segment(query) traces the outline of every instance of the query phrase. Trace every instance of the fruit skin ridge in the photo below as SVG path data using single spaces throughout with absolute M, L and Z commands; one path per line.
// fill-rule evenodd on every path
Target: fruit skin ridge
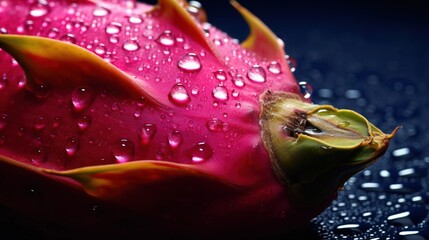
M 123 208 L 131 215 L 136 212 L 148 218 L 131 224 L 135 229 L 154 230 L 162 226 L 182 233 L 220 231 L 241 231 L 255 226 L 254 232 L 266 233 L 293 229 L 300 226 L 323 210 L 336 193 L 332 193 L 317 204 L 304 204 L 290 198 L 287 186 L 279 182 L 271 167 L 270 156 L 261 137 L 260 117 L 261 107 L 260 96 L 268 91 L 299 94 L 299 88 L 287 64 L 282 46 L 272 32 L 238 3 L 232 2 L 249 23 L 251 34 L 241 45 L 206 22 L 201 10 L 194 16 L 186 11 L 187 3 L 180 1 L 160 0 L 156 7 L 130 1 L 3 1 L 0 10 L 4 16 L 0 22 L 0 27 L 5 34 L 0 37 L 0 63 L 4 77 L 0 109 L 4 126 L 0 131 L 3 142 L 0 151 L 5 179 L 16 179 L 15 171 L 29 179 L 16 181 L 0 201 L 7 206 L 13 206 L 25 215 L 42 216 L 49 220 L 61 218 L 58 224 L 93 231 L 97 225 L 115 229 L 129 227 L 115 225 L 117 218 L 129 223 L 129 216 L 120 212 Z M 23 202 L 22 191 L 29 188 L 46 195 L 37 204 L 45 205 L 49 202 L 49 210 Z M 93 223 L 78 224 L 66 216 L 80 216 Z M 102 219 L 89 210 L 94 206 L 105 208 Z M 80 205 L 64 208 L 77 199 Z M 69 197 L 59 201 L 52 200 L 63 195 Z M 42 182 L 53 186 L 47 189 Z M 15 63 L 6 51 L 16 59 Z

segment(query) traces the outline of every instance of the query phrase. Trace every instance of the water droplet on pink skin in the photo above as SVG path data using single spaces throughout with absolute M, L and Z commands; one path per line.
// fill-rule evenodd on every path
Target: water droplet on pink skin
M 8 119 L 8 115 L 6 114 L 0 114 L 0 131 L 2 131 L 7 125 Z
M 59 40 L 73 44 L 75 44 L 77 40 L 76 41 L 76 37 L 73 34 L 69 33 L 68 34 L 62 35 L 59 39 Z
M 164 46 L 173 46 L 175 43 L 175 39 L 173 35 L 172 36 L 171 31 L 167 30 L 166 30 L 158 36 L 157 41 L 159 43 Z
M 106 46 L 103 44 L 99 44 L 95 49 L 95 53 L 102 56 L 103 55 L 106 53 Z
M 33 86 L 30 90 L 36 97 L 37 98 L 41 100 L 45 99 L 50 95 L 51 91 L 51 87 L 49 85 L 45 84 L 41 84 Z
M 268 69 L 271 73 L 276 74 L 280 74 L 282 72 L 280 63 L 276 61 L 273 61 L 268 65 Z
M 236 75 L 232 80 L 235 86 L 241 88 L 245 86 L 245 82 L 244 77 L 240 75 Z
M 93 102 L 95 99 L 95 93 L 93 89 L 89 87 L 85 86 L 81 86 L 74 89 L 71 96 L 71 100 L 73 107 L 73 109 L 77 112 L 82 112 L 86 110 Z
M 288 55 L 286 55 L 286 59 L 288 64 L 289 64 L 289 67 L 291 72 L 295 72 L 297 64 L 297 63 L 296 59 Z
M 96 6 L 93 11 L 93 15 L 97 17 L 102 17 L 106 16 L 110 14 L 110 10 L 107 9 L 99 6 Z
M 202 162 L 211 158 L 213 154 L 213 151 L 209 144 L 204 142 L 201 142 L 191 148 L 190 151 L 190 155 L 191 159 L 194 163 L 198 163 Z
M 30 10 L 29 12 L 30 16 L 35 17 L 42 17 L 46 15 L 50 12 L 50 8 L 48 4 L 44 1 L 40 0 L 35 2 L 30 6 Z
M 129 22 L 133 24 L 141 24 L 143 22 L 143 18 L 142 17 L 133 15 L 134 16 L 130 16 L 128 19 Z
M 148 123 L 149 124 L 145 124 L 142 128 L 139 129 L 138 134 L 139 137 L 141 142 L 143 145 L 147 145 L 150 144 L 151 141 L 155 135 L 157 130 L 157 128 L 156 124 L 152 124 Z
M 227 73 L 223 70 L 219 69 L 221 70 L 218 70 L 213 73 L 217 80 L 218 79 L 219 81 L 223 81 L 227 80 Z
M 59 29 L 57 28 L 54 28 L 50 29 L 47 35 L 49 38 L 56 38 L 59 34 Z
M 191 72 L 199 71 L 200 70 L 202 66 L 199 57 L 194 53 L 189 53 L 185 55 L 178 61 L 178 67 L 182 70 L 186 71 Z
M 33 129 L 37 131 L 41 131 L 46 127 L 47 123 L 46 119 L 42 116 L 38 116 L 33 119 Z
M 90 116 L 83 116 L 79 118 L 77 123 L 79 132 L 83 132 L 91 125 L 92 119 L 91 120 Z
M 130 40 L 132 39 L 125 41 L 123 44 L 123 49 L 130 52 L 136 51 L 140 49 L 140 46 L 136 40 Z
M 225 132 L 229 130 L 229 125 L 226 123 L 217 118 L 212 118 L 214 119 L 209 120 L 206 124 L 207 127 L 210 131 L 215 132 Z
M 131 161 L 134 155 L 134 146 L 133 142 L 125 138 L 123 138 L 114 143 L 112 147 L 112 152 L 115 159 L 118 163 L 123 163 Z
M 177 105 L 181 106 L 185 106 L 187 104 L 192 100 L 187 92 L 187 90 L 182 84 L 178 83 L 171 88 L 169 96 L 170 101 Z
M 75 137 L 70 137 L 67 141 L 65 147 L 65 149 L 67 156 L 71 157 L 75 155 L 79 149 L 80 145 L 79 139 Z
M 175 149 L 179 148 L 183 140 L 183 136 L 182 135 L 179 131 L 176 130 L 170 133 L 169 132 L 168 139 L 168 143 L 171 149 Z
M 105 30 L 107 34 L 117 34 L 121 32 L 122 28 L 122 24 L 117 22 L 111 22 L 111 23 L 107 25 Z
M 46 162 L 47 158 L 47 154 L 46 150 L 42 147 L 37 147 L 33 149 L 33 152 L 30 159 L 31 163 L 35 165 L 39 165 L 45 162 Z
M 224 101 L 228 100 L 228 92 L 225 86 L 221 85 L 218 85 L 213 89 L 212 94 L 215 99 L 219 101 Z
M 261 66 L 257 65 L 253 65 L 249 70 L 247 74 L 247 76 L 251 81 L 259 83 L 262 83 L 266 81 L 266 73 L 264 69 Z

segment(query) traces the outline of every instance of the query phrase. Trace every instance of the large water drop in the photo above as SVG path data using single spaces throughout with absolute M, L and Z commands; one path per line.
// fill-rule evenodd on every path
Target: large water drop
M 88 108 L 92 103 L 95 99 L 95 93 L 93 89 L 87 86 L 82 86 L 74 89 L 71 96 L 71 100 L 73 107 L 73 109 L 77 112 L 82 112 Z
M 264 69 L 261 66 L 257 65 L 253 65 L 249 70 L 247 74 L 247 76 L 251 81 L 259 83 L 262 83 L 266 81 L 266 73 Z
M 131 161 L 134 155 L 134 146 L 133 142 L 125 138 L 123 138 L 113 144 L 112 148 L 112 152 L 116 161 L 119 163 L 123 163 Z
M 196 163 L 202 162 L 211 158 L 213 154 L 213 151 L 209 144 L 204 142 L 201 142 L 191 148 L 190 153 L 191 160 Z
M 191 99 L 186 89 L 182 84 L 178 83 L 171 88 L 169 96 L 170 101 L 177 105 L 182 106 L 186 105 L 187 104 L 191 101 Z
M 185 55 L 178 61 L 178 67 L 183 70 L 186 71 L 192 72 L 200 70 L 202 66 L 199 57 L 194 53 L 189 53 Z

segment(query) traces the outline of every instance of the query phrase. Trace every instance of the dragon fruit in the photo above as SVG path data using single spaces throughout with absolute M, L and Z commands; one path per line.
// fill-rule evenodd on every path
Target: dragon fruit
M 48 235 L 55 231 L 74 235 L 93 233 L 109 236 L 134 236 L 138 233 L 172 236 L 198 234 L 209 236 L 234 232 L 250 236 L 284 233 L 304 225 L 327 206 L 349 177 L 371 164 L 384 153 L 394 133 L 384 134 L 355 111 L 337 109 L 331 106 L 312 104 L 308 96 L 302 94 L 290 68 L 281 41 L 257 18 L 235 1 L 230 2 L 250 25 L 250 36 L 241 44 L 209 24 L 200 5 L 177 0 L 159 0 L 156 6 L 125 0 L 1 0 L 0 5 L 0 130 L 0 203 L 27 219 L 27 223 L 45 229 Z

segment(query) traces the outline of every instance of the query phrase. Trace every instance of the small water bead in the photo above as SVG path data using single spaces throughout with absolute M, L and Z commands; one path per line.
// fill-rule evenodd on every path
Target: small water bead
M 202 12 L 202 4 L 200 2 L 196 1 L 189 1 L 188 5 L 186 9 L 192 16 L 198 19 L 200 19 L 201 15 L 205 13 Z
M 240 75 L 235 75 L 237 76 L 234 76 L 232 80 L 235 86 L 241 88 L 245 86 L 245 84 L 244 77 Z
M 87 86 L 82 86 L 74 89 L 71 96 L 71 100 L 73 107 L 73 109 L 77 112 L 82 112 L 86 110 L 93 102 L 95 99 L 95 93 L 93 89 Z
M 95 51 L 96 54 L 100 55 L 104 55 L 106 52 L 106 46 L 103 44 L 101 43 L 98 45 L 97 46 L 94 51 Z
M 196 163 L 202 162 L 211 158 L 213 154 L 213 151 L 209 144 L 204 142 L 201 142 L 191 148 L 190 153 L 191 160 Z
M 259 83 L 262 83 L 266 81 L 266 73 L 264 69 L 260 66 L 259 65 L 255 65 L 251 67 L 247 73 L 247 76 L 251 81 Z
M 362 183 L 360 187 L 365 190 L 373 192 L 380 192 L 384 190 L 384 188 L 381 184 L 374 182 L 364 182 L 366 183 Z
M 69 139 L 68 137 L 65 147 L 65 149 L 67 156 L 71 157 L 75 155 L 79 149 L 80 147 L 80 143 L 78 138 L 74 137 L 70 137 Z
M 125 138 L 123 138 L 113 144 L 112 148 L 112 152 L 116 161 L 119 163 L 123 163 L 131 161 L 134 155 L 134 146 L 133 142 Z
M 117 22 L 111 22 L 111 23 L 107 25 L 105 30 L 107 34 L 117 34 L 121 32 L 122 28 L 122 24 Z
M 51 28 L 48 33 L 47 36 L 50 38 L 56 38 L 59 34 L 59 29 L 57 28 Z
M 109 42 L 115 44 L 119 42 L 119 36 L 115 35 L 112 35 L 111 37 L 110 35 Z
M 96 6 L 93 11 L 93 15 L 97 17 L 102 17 L 106 16 L 110 14 L 110 10 L 107 9 L 99 6 Z
M 127 51 L 134 52 L 132 51 L 136 51 L 140 49 L 140 47 L 139 43 L 135 40 L 129 39 L 130 40 L 126 40 L 123 44 L 123 49 Z
M 84 132 L 91 124 L 92 120 L 90 116 L 84 115 L 86 116 L 83 116 L 79 118 L 77 123 L 79 132 Z
M 191 72 L 199 71 L 202 67 L 201 62 L 198 56 L 194 53 L 189 53 L 185 55 L 178 61 L 178 67 L 182 70 L 186 71 Z
M 171 149 L 175 149 L 179 148 L 183 140 L 183 136 L 182 135 L 179 131 L 176 130 L 170 133 L 169 132 L 168 139 L 168 143 Z
M 143 22 L 143 18 L 140 16 L 132 15 L 134 16 L 130 16 L 128 19 L 129 22 L 133 24 L 141 24 Z
M 69 33 L 68 34 L 62 35 L 59 39 L 59 40 L 70 43 L 75 44 L 77 40 L 76 41 L 76 37 L 73 34 Z
M 291 72 L 295 72 L 296 70 L 297 63 L 296 59 L 288 55 L 286 55 L 286 59 L 288 64 L 289 64 L 289 67 Z
M 186 105 L 187 104 L 191 101 L 191 99 L 188 93 L 186 88 L 181 83 L 177 83 L 171 88 L 169 96 L 170 101 L 177 105 L 182 106 Z
M 207 128 L 211 131 L 214 132 L 227 132 L 229 130 L 229 126 L 228 123 L 224 122 L 217 118 L 214 118 L 210 120 L 206 123 Z
M 156 124 L 147 123 L 142 127 L 139 129 L 138 134 L 139 137 L 142 144 L 145 145 L 149 144 L 151 142 L 157 131 L 157 127 Z
M 220 80 L 218 81 L 223 81 L 227 80 L 227 73 L 223 70 L 220 69 L 218 70 L 213 73 L 216 79 Z
M 37 147 L 33 149 L 33 152 L 30 159 L 31 162 L 36 165 L 39 165 L 45 162 L 46 162 L 47 158 L 47 154 L 46 150 L 42 147 Z
M 228 92 L 226 87 L 222 85 L 219 85 L 215 87 L 212 92 L 212 96 L 217 100 L 220 101 L 224 101 L 228 100 Z
M 6 114 L 0 114 L 0 131 L 2 131 L 7 125 L 8 119 L 8 115 Z
M 46 117 L 40 116 L 36 116 L 33 120 L 33 129 L 37 131 L 41 131 L 46 127 L 47 123 L 47 122 L 45 118 Z
M 307 99 L 311 97 L 313 92 L 313 88 L 312 87 L 308 82 L 304 81 L 300 81 L 299 84 L 300 89 L 303 96 L 303 97 Z
M 30 7 L 30 9 L 29 14 L 33 17 L 42 17 L 46 15 L 50 12 L 50 8 L 46 1 L 42 0 L 40 0 L 38 1 L 33 3 Z
M 272 61 L 268 66 L 268 71 L 269 71 L 274 74 L 280 74 L 282 71 L 280 63 L 276 61 Z
M 166 30 L 158 36 L 157 41 L 159 43 L 164 46 L 173 46 L 175 43 L 175 39 L 171 32 L 172 31 Z

